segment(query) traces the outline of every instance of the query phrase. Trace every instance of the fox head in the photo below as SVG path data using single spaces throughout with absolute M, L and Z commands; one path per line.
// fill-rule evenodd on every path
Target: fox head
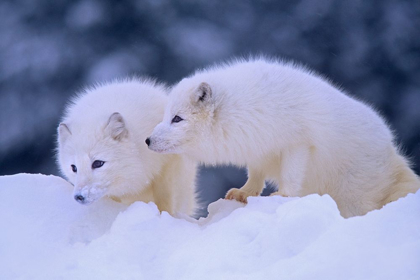
M 150 150 L 161 153 L 188 153 L 193 151 L 199 147 L 200 142 L 206 140 L 203 139 L 211 128 L 213 122 L 215 106 L 213 95 L 213 89 L 208 83 L 204 82 L 192 87 L 187 81 L 182 81 L 170 92 L 170 100 L 165 110 L 163 121 L 156 126 L 151 136 L 145 140 Z
M 126 156 L 127 149 L 122 149 L 121 145 L 127 145 L 129 134 L 122 116 L 116 112 L 111 115 L 105 123 L 96 127 L 91 127 L 92 131 L 82 130 L 77 124 L 69 123 L 61 123 L 58 128 L 58 159 L 61 170 L 68 179 L 74 186 L 74 196 L 75 200 L 82 204 L 90 204 L 105 195 L 112 195 L 112 186 L 117 184 L 123 179 L 118 171 L 123 168 L 120 159 Z

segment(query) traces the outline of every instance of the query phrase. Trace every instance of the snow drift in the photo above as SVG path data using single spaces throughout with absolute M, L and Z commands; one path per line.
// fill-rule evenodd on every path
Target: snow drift
M 138 202 L 128 207 L 107 199 L 103 199 L 89 206 L 82 206 L 72 199 L 72 186 L 62 179 L 54 176 L 20 174 L 0 177 L 0 217 L 2 228 L 0 235 L 0 279 L 420 279 L 420 193 L 410 195 L 364 216 L 344 219 L 340 216 L 335 203 L 329 196 L 312 195 L 302 198 L 263 197 L 251 198 L 246 206 L 234 201 L 219 200 L 209 206 L 209 217 L 198 220 L 174 218 L 166 213 L 160 215 L 155 205 Z

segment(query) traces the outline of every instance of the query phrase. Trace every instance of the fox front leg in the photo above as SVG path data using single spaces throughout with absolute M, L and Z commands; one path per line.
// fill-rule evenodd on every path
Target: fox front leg
M 265 178 L 263 174 L 258 169 L 248 168 L 248 179 L 243 187 L 239 189 L 235 188 L 230 189 L 226 194 L 225 198 L 229 200 L 236 200 L 243 203 L 247 203 L 247 197 L 252 196 L 259 196 L 264 188 Z

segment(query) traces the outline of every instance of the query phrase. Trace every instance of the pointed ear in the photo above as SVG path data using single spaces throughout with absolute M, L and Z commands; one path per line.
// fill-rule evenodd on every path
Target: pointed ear
M 107 124 L 105 128 L 106 132 L 110 134 L 112 138 L 118 141 L 122 140 L 123 138 L 127 137 L 128 133 L 128 131 L 126 128 L 124 120 L 120 113 L 116 112 L 110 116 Z
M 195 102 L 198 103 L 207 103 L 210 99 L 211 101 L 212 94 L 212 90 L 209 84 L 202 82 L 197 89 L 196 93 L 195 94 Z
M 61 144 L 65 143 L 68 138 L 72 135 L 70 130 L 66 124 L 62 123 L 60 123 L 58 127 L 58 139 L 60 144 Z

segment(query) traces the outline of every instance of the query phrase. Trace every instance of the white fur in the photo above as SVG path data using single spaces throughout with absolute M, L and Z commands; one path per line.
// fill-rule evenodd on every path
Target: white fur
M 170 94 L 170 100 L 165 111 L 164 119 L 153 131 L 149 148 L 162 153 L 184 153 L 195 160 L 207 164 L 231 164 L 248 167 L 248 180 L 242 188 L 229 190 L 226 198 L 246 202 L 246 197 L 259 195 L 264 187 L 264 180 L 272 180 L 278 184 L 279 190 L 276 194 L 287 196 L 302 196 L 313 193 L 328 194 L 335 199 L 342 215 L 346 217 L 364 214 L 371 210 L 380 208 L 385 204 L 420 188 L 419 178 L 413 173 L 404 157 L 400 155 L 393 143 L 393 135 L 381 117 L 367 105 L 348 96 L 321 77 L 299 66 L 261 58 L 249 61 L 239 60 L 200 71 L 176 84 Z M 184 119 L 177 123 L 170 123 L 175 114 Z
M 58 129 L 58 162 L 62 172 L 74 186 L 74 196 L 80 195 L 84 197 L 83 204 L 88 204 L 106 195 L 118 201 L 129 204 L 135 201 L 155 202 L 161 211 L 166 211 L 172 214 L 184 214 L 191 215 L 195 209 L 195 189 L 196 163 L 179 155 L 160 155 L 148 150 L 145 140 L 157 124 L 161 121 L 168 98 L 164 87 L 147 80 L 138 80 L 132 79 L 98 86 L 87 90 L 75 98 L 67 108 L 63 119 Z M 93 169 L 91 164 L 96 160 L 106 161 L 102 167 Z M 77 174 L 72 171 L 71 165 L 75 165 L 77 169 Z

